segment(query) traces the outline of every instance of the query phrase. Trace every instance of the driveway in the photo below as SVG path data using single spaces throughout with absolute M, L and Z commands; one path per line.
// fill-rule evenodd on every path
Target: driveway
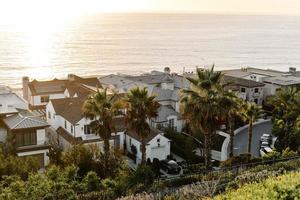
M 271 134 L 272 128 L 272 124 L 271 120 L 262 120 L 254 124 L 253 129 L 252 143 L 251 150 L 251 154 L 256 157 L 259 157 L 260 143 L 260 137 L 265 133 Z M 235 134 L 234 141 L 234 154 L 235 156 L 240 154 L 247 153 L 248 143 L 248 127 L 242 127 L 244 128 L 237 129 Z

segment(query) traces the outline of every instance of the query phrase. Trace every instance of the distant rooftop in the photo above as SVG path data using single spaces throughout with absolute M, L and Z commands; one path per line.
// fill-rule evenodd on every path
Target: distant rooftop
M 18 113 L 11 115 L 3 119 L 3 121 L 7 126 L 10 130 L 15 130 L 36 128 L 44 128 L 48 126 L 47 122 L 46 122 L 39 117 L 36 116 L 28 110 L 24 110 L 18 109 Z
M 269 83 L 278 85 L 283 86 L 295 85 L 299 85 L 300 83 L 300 77 L 292 76 L 277 76 L 275 77 L 268 77 L 264 78 L 264 82 L 267 83 Z
M 291 75 L 291 73 L 289 72 L 285 72 L 269 69 L 262 69 L 250 67 L 244 67 L 246 68 L 235 69 L 225 70 L 221 71 L 226 75 L 238 77 L 244 77 L 248 76 L 252 74 L 254 74 L 271 77 L 274 76 L 279 76 L 284 74 Z
M 225 74 L 224 79 L 224 80 L 227 84 L 228 83 L 232 82 L 231 86 L 240 86 L 252 88 L 253 87 L 262 87 L 266 84 L 264 84 L 260 82 L 254 81 L 249 79 L 245 79 L 231 76 L 226 76 Z
M 101 85 L 99 81 L 96 77 L 80 77 L 73 74 L 69 74 L 67 79 L 56 79 L 45 81 L 40 81 L 34 80 L 28 83 L 28 86 L 30 90 L 32 95 L 39 95 L 58 94 L 63 93 L 67 87 L 70 83 L 80 84 L 85 86 L 89 88 L 94 88 L 101 87 Z
M 17 113 L 17 112 L 16 108 L 23 109 L 27 109 L 28 107 L 27 103 L 20 97 L 16 94 L 11 91 L 5 90 L 5 93 L 3 90 L 0 94 L 0 115 L 3 115 Z

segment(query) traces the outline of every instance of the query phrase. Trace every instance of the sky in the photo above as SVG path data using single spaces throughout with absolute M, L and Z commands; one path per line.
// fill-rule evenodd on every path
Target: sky
M 15 21 L 26 21 L 38 18 L 45 20 L 58 21 L 61 19 L 67 20 L 83 13 L 106 12 L 169 12 L 192 13 L 241 14 L 261 14 L 300 15 L 300 0 L 0 0 L 0 22 Z
M 31 13 L 48 13 L 54 15 L 58 13 L 59 14 L 71 15 L 86 12 L 186 12 L 209 13 L 237 13 L 270 14 L 300 15 L 300 0 L 0 0 L 0 16 L 16 16 Z

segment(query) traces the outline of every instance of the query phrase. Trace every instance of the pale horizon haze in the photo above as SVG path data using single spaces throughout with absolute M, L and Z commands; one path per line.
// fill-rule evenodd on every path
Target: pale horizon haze
M 34 14 L 46 15 L 51 13 L 54 17 L 56 13 L 61 17 L 65 17 L 76 14 L 90 12 L 168 12 L 198 13 L 245 14 L 261 14 L 266 15 L 270 14 L 289 15 L 300 15 L 300 0 L 25 0 L 21 1 L 17 0 L 0 0 L 0 17 L 4 16 L 15 17 Z

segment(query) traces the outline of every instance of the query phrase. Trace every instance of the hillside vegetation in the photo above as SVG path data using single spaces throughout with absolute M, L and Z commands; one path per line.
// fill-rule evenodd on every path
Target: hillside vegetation
M 232 199 L 237 200 L 252 199 L 259 200 L 259 199 L 263 200 L 267 200 L 290 199 L 300 199 L 300 172 L 296 173 L 291 173 L 277 177 L 268 178 L 264 181 L 259 183 L 248 184 L 234 191 L 233 190 L 226 193 L 218 196 L 213 199 L 217 200 L 230 200 Z

